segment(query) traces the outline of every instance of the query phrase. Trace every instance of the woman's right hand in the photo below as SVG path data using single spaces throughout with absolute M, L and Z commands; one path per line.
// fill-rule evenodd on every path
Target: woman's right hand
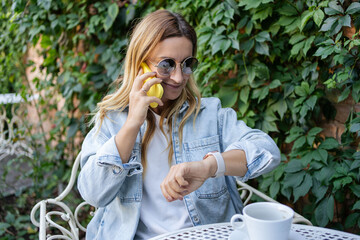
M 149 91 L 150 87 L 155 84 L 159 84 L 163 81 L 159 78 L 155 77 L 156 74 L 155 72 L 150 72 L 143 74 L 143 70 L 141 68 L 138 74 L 134 81 L 133 86 L 130 92 L 129 99 L 129 110 L 128 119 L 131 123 L 136 124 L 140 126 L 144 123 L 150 103 L 155 102 L 159 104 L 159 106 L 163 106 L 162 101 L 158 98 L 154 96 L 147 96 L 147 91 Z M 143 82 L 150 77 L 154 77 L 156 78 L 152 78 L 145 83 Z
M 128 162 L 139 130 L 141 126 L 145 121 L 150 103 L 157 102 L 160 106 L 164 106 L 162 102 L 159 98 L 155 97 L 149 97 L 146 93 L 150 88 L 154 84 L 161 83 L 162 80 L 158 78 L 153 78 L 149 80 L 144 84 L 144 81 L 150 77 L 154 77 L 156 74 L 155 72 L 151 72 L 143 74 L 143 70 L 141 69 L 138 74 L 134 81 L 134 83 L 129 96 L 129 110 L 127 119 L 125 123 L 116 135 L 115 139 L 115 143 L 123 163 Z

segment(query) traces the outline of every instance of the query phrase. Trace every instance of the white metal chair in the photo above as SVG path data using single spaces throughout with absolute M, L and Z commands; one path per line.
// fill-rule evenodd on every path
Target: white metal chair
M 17 106 L 24 108 L 23 102 L 24 102 L 20 95 L 16 94 L 0 94 L 0 161 L 4 159 L 9 156 L 26 156 L 32 159 L 33 151 L 30 146 L 27 145 L 28 140 L 25 134 L 25 130 L 24 123 L 22 117 L 23 113 L 23 109 L 19 109 L 16 111 Z M 11 115 L 10 120 L 6 115 L 6 110 L 4 106 L 6 104 L 11 104 Z M 29 102 L 37 98 L 35 97 L 29 97 Z
M 62 201 L 70 192 L 74 186 L 80 162 L 80 155 L 79 153 L 73 165 L 70 179 L 68 184 L 64 191 L 57 197 L 53 199 L 42 200 L 33 207 L 30 217 L 33 224 L 39 228 L 39 240 L 63 239 L 70 240 L 79 240 L 79 230 L 86 232 L 86 228 L 79 223 L 78 216 L 80 209 L 89 203 L 83 202 L 77 206 L 74 212 Z M 245 183 L 238 181 L 240 195 L 244 205 L 248 204 L 253 194 L 258 196 L 266 201 L 275 202 L 275 200 Z M 303 223 L 308 225 L 312 225 L 311 222 L 295 212 L 293 223 Z M 57 216 L 64 220 L 68 227 L 67 229 L 51 219 L 52 216 Z M 47 207 L 50 205 L 55 205 L 63 210 L 61 211 L 51 211 L 47 212 Z M 52 235 L 47 234 L 48 228 L 56 228 L 61 234 Z M 38 210 L 40 210 L 39 221 L 37 221 L 35 215 Z M 90 212 L 90 216 L 94 214 L 94 212 Z
M 80 162 L 80 155 L 79 153 L 73 165 L 70 179 L 68 184 L 64 191 L 57 197 L 53 199 L 49 199 L 43 200 L 36 204 L 33 208 L 30 215 L 31 220 L 33 224 L 39 228 L 39 240 L 63 239 L 70 240 L 79 240 L 79 230 L 86 232 L 86 227 L 81 225 L 78 219 L 78 215 L 81 208 L 89 203 L 83 202 L 78 205 L 73 213 L 69 207 L 62 201 L 70 192 L 74 186 L 77 177 L 77 173 L 79 168 Z M 68 225 L 68 228 L 63 227 L 52 219 L 53 216 L 57 216 L 64 220 L 66 225 Z M 46 233 L 48 228 L 53 228 L 58 230 L 61 234 L 51 235 Z M 47 207 L 50 205 L 60 207 L 62 211 L 51 211 L 47 212 Z M 35 216 L 38 209 L 40 210 L 39 221 L 37 221 Z M 94 212 L 90 212 L 90 216 L 94 214 Z

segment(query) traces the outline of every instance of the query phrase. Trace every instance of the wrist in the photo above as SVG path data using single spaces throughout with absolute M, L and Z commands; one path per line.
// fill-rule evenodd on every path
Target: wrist
M 204 168 L 207 173 L 207 178 L 210 178 L 215 176 L 217 169 L 217 165 L 216 158 L 212 155 L 208 155 L 208 154 L 204 156 L 203 161 L 205 165 L 205 168 Z
M 224 176 L 225 172 L 225 163 L 223 158 L 220 152 L 214 151 L 213 152 L 209 152 L 209 153 L 205 155 L 203 159 L 208 159 L 210 160 L 212 164 L 210 169 L 211 177 L 219 177 Z

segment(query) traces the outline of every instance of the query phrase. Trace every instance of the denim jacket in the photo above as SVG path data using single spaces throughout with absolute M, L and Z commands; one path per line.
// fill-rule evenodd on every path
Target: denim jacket
M 207 179 L 201 187 L 183 198 L 191 220 L 194 226 L 199 225 L 230 221 L 232 215 L 241 212 L 243 206 L 237 190 L 236 178 L 242 181 L 259 176 L 274 169 L 280 163 L 280 152 L 274 141 L 268 135 L 261 131 L 247 127 L 243 121 L 238 121 L 235 111 L 229 108 L 222 108 L 218 98 L 202 98 L 201 108 L 194 125 L 193 116 L 189 118 L 183 129 L 183 140 L 181 145 L 179 138 L 179 125 L 188 107 L 187 102 L 182 106 L 179 116 L 173 123 L 172 132 L 174 155 L 176 163 L 199 161 L 210 151 L 217 151 L 222 152 L 232 149 L 241 149 L 245 151 L 248 170 L 245 176 L 239 177 L 227 176 Z M 100 129 L 98 124 L 88 133 L 82 145 L 81 164 L 81 171 L 78 178 L 78 188 L 82 197 L 90 204 L 98 208 L 87 228 L 86 239 L 111 240 L 133 239 L 139 222 L 140 208 L 142 197 L 142 178 L 141 151 L 140 143 L 146 129 L 146 121 L 141 127 L 128 163 L 123 164 L 115 144 L 115 136 L 125 122 L 128 113 L 126 108 L 123 112 L 115 111 L 108 112 Z

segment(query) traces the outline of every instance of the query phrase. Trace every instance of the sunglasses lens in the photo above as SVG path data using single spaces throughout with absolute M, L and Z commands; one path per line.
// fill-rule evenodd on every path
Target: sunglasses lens
M 195 58 L 191 57 L 191 58 L 186 59 L 184 63 L 183 64 L 183 73 L 186 74 L 192 74 L 196 69 L 198 64 L 198 60 Z
M 174 60 L 170 59 L 164 59 L 158 63 L 157 68 L 159 74 L 165 76 L 169 76 L 171 73 L 175 68 L 176 64 Z

